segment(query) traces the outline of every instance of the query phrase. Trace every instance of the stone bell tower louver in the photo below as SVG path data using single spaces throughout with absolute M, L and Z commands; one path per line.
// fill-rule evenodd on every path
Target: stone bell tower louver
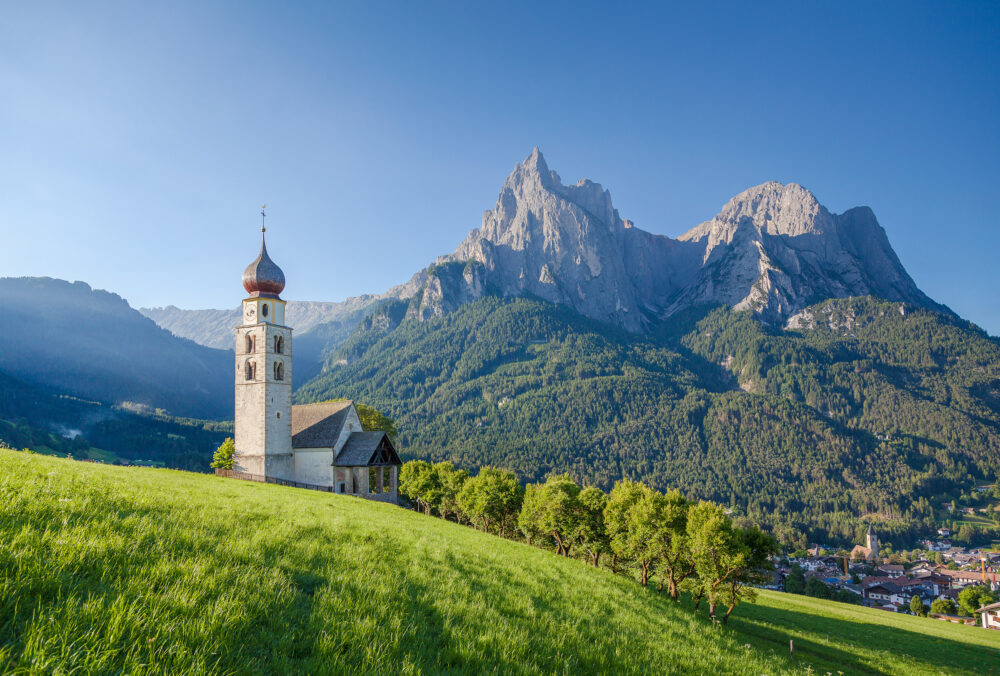
M 285 325 L 285 303 L 279 296 L 285 285 L 283 272 L 268 256 L 264 239 L 263 220 L 260 255 L 244 270 L 242 282 L 249 295 L 242 303 L 242 324 L 236 328 L 234 470 L 260 476 L 291 480 L 295 477 L 291 435 L 292 330 Z

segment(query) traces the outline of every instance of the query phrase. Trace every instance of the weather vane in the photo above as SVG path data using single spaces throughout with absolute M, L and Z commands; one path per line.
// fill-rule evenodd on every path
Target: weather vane
M 266 218 L 266 214 L 265 211 L 267 207 L 266 204 L 263 204 L 261 214 L 262 218 L 262 222 L 261 231 L 265 233 L 266 229 L 264 223 L 264 219 Z

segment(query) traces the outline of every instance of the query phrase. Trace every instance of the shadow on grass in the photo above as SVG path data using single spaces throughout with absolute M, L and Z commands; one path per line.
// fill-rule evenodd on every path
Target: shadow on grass
M 839 647 L 837 643 L 855 645 L 860 650 L 883 651 L 882 655 L 890 659 L 895 655 L 904 656 L 938 669 L 943 673 L 981 673 L 1000 669 L 1000 650 L 882 624 L 854 621 L 770 606 L 765 609 L 742 604 L 730 619 L 730 626 L 740 634 L 752 637 L 762 645 L 768 643 L 787 654 L 789 639 L 794 639 L 796 662 L 820 660 L 845 673 L 868 673 L 875 674 L 898 673 L 899 669 L 890 671 L 878 665 L 878 657 L 867 658 Z M 815 638 L 826 634 L 831 643 Z

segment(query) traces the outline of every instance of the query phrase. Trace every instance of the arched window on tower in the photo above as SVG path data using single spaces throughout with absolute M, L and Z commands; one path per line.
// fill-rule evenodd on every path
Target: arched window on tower
M 246 353 L 254 353 L 254 336 L 248 333 L 246 336 Z
M 278 354 L 283 354 L 283 336 L 274 336 L 274 352 Z
M 274 379 L 279 381 L 283 380 L 283 364 L 280 362 L 274 362 Z
M 255 365 L 253 361 L 247 360 L 245 367 L 245 378 L 247 381 L 251 381 L 255 379 Z

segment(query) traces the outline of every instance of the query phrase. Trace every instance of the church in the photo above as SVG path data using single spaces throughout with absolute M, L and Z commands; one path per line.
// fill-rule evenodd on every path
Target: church
M 235 330 L 235 449 L 231 477 L 319 489 L 398 504 L 398 473 L 401 461 L 388 435 L 381 431 L 365 431 L 353 402 L 341 401 L 292 406 L 292 329 L 285 324 L 285 301 L 279 297 L 285 286 L 284 273 L 267 255 L 263 225 L 259 256 L 244 271 L 242 281 L 248 296 L 242 301 L 242 322 Z
M 871 563 L 876 563 L 879 558 L 879 544 L 878 539 L 871 524 L 869 525 L 866 535 L 866 546 L 856 545 L 851 552 L 850 557 L 853 560 L 863 559 Z

